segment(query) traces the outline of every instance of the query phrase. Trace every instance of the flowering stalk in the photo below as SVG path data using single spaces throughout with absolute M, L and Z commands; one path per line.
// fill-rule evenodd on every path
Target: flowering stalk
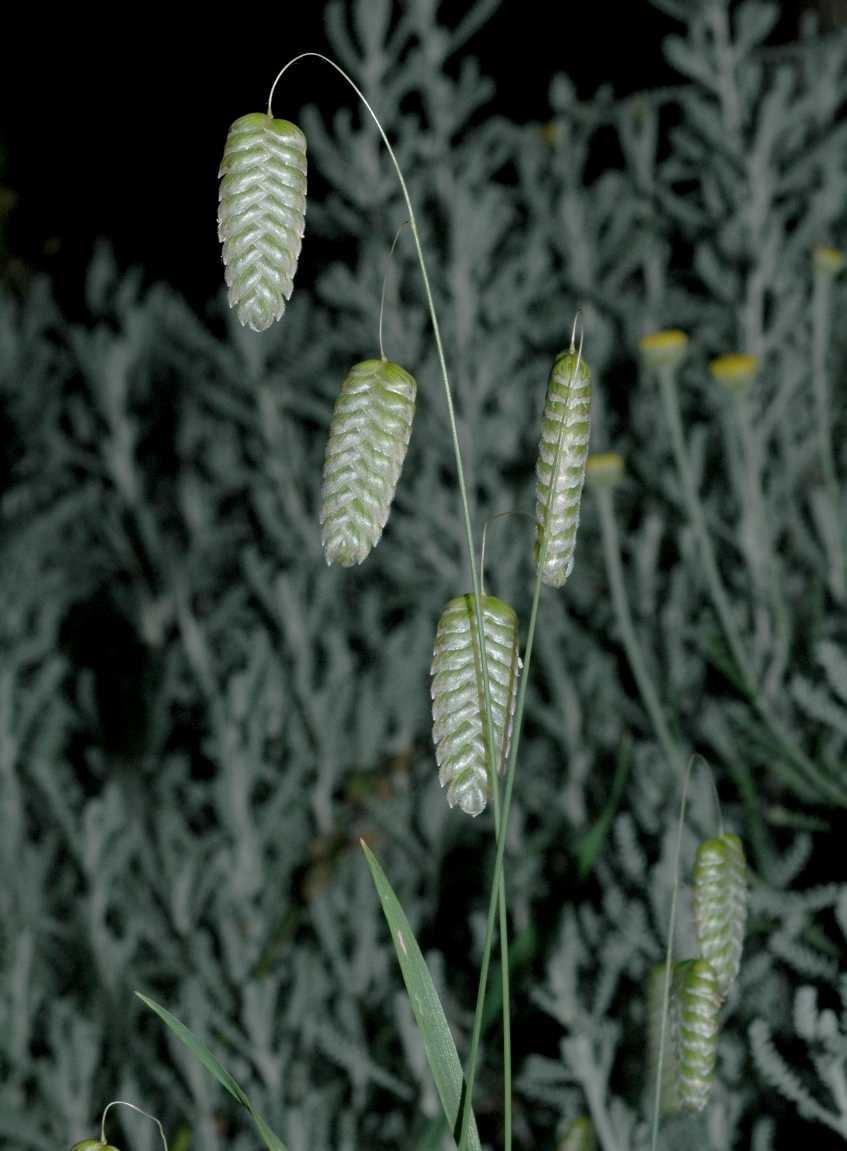
M 831 529 L 825 536 L 825 542 L 830 552 L 830 584 L 833 594 L 840 603 L 847 597 L 847 570 L 845 560 L 842 527 L 842 504 L 831 437 L 832 420 L 830 398 L 830 382 L 826 362 L 831 330 L 833 280 L 844 265 L 844 256 L 838 249 L 820 247 L 816 249 L 814 255 L 814 276 L 812 310 L 812 354 L 813 386 L 820 462 L 829 509 Z
M 507 910 L 502 865 L 501 839 L 505 843 L 505 813 L 501 822 L 499 788 L 497 779 L 496 746 L 481 599 L 481 589 L 475 554 L 469 504 L 452 394 L 438 320 L 414 210 L 405 180 L 394 150 L 376 114 L 363 93 L 345 71 L 328 57 L 316 52 L 307 52 L 297 56 L 287 63 L 274 80 L 269 96 L 268 111 L 270 116 L 274 91 L 281 77 L 294 63 L 309 57 L 321 60 L 338 72 L 354 91 L 372 118 L 387 150 L 400 184 L 413 237 L 434 336 L 448 414 L 448 421 L 457 469 L 473 595 L 477 632 L 483 639 L 480 645 L 485 717 L 488 735 L 489 767 L 498 850 L 499 865 L 496 869 L 496 904 L 499 908 L 503 990 L 503 1033 L 505 1080 L 504 1086 L 506 1151 L 511 1151 L 511 1054 L 510 1049 Z M 468 1081 L 462 1131 L 465 1139 L 471 1109 L 472 1081 Z M 480 975 L 480 989 L 484 1000 L 485 979 Z M 483 966 L 487 977 L 487 948 Z M 475 1060 L 475 1053 L 472 1049 L 471 1070 Z

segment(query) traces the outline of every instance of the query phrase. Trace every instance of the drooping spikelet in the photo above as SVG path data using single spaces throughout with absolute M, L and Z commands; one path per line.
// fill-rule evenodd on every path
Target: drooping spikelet
M 747 911 L 747 874 L 745 854 L 739 837 L 732 833 L 704 840 L 698 849 L 694 867 L 693 890 L 694 915 L 700 952 L 710 963 L 717 977 L 722 998 L 726 997 L 738 973 L 743 945 Z
M 594 1151 L 596 1144 L 593 1125 L 590 1119 L 586 1117 L 580 1117 L 569 1123 L 557 1144 L 557 1151 Z
M 470 594 L 449 600 L 438 622 L 432 665 L 433 737 L 441 787 L 447 786 L 447 799 L 451 807 L 457 805 L 469 815 L 476 816 L 484 810 L 489 794 L 488 757 L 488 733 L 485 721 L 484 690 L 474 597 Z M 510 743 L 520 667 L 517 616 L 511 607 L 495 597 L 482 595 L 481 603 L 498 772 L 503 772 Z
M 252 113 L 235 120 L 229 131 L 220 170 L 218 233 L 221 244 L 230 307 L 236 308 L 240 323 L 261 332 L 282 316 L 291 293 L 305 226 L 306 196 L 306 139 L 301 130 L 291 123 L 262 113 Z
M 707 959 L 698 958 L 674 964 L 670 1015 L 671 1031 L 676 1061 L 678 1096 L 683 1109 L 700 1112 L 706 1105 L 713 1080 L 719 1028 L 719 1013 L 722 1000 L 717 976 Z
M 535 562 L 539 562 L 545 534 L 548 539 L 541 580 L 549 586 L 561 587 L 570 575 L 573 565 L 582 490 L 584 484 L 590 427 L 591 375 L 587 365 L 572 348 L 557 356 L 550 374 L 543 418 L 537 465 Z
M 648 975 L 647 996 L 647 1088 L 650 1107 L 655 1096 L 657 1077 L 659 1073 L 659 1062 L 666 980 L 666 964 L 662 963 L 652 967 Z M 681 1108 L 678 1087 L 679 1074 L 672 1032 L 669 994 L 669 1012 L 665 1024 L 665 1037 L 662 1051 L 661 1088 L 659 1095 L 659 1115 L 670 1115 L 679 1112 Z
M 374 359 L 355 364 L 345 378 L 333 412 L 325 457 L 320 519 L 323 545 L 327 562 L 350 566 L 361 563 L 379 540 L 388 518 L 396 486 L 408 447 L 415 408 L 416 384 L 414 378 L 396 363 Z

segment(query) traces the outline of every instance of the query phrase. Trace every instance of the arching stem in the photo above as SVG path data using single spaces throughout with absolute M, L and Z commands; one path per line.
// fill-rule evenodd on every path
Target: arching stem
M 158 1128 L 161 1139 L 164 1147 L 164 1151 L 168 1151 L 168 1143 L 161 1123 L 158 1118 L 150 1114 L 134 1104 L 123 1100 L 113 1100 L 106 1105 L 103 1112 L 101 1122 L 101 1143 L 106 1144 L 107 1141 L 105 1131 L 106 1117 L 109 1109 L 115 1106 L 124 1106 L 129 1108 L 154 1122 Z
M 500 844 L 505 841 L 505 829 L 500 818 L 500 800 L 497 776 L 496 750 L 479 579 L 476 562 L 471 517 L 452 393 L 438 320 L 414 210 L 406 182 L 393 148 L 374 110 L 363 93 L 347 73 L 334 61 L 320 53 L 309 52 L 293 57 L 278 74 L 271 87 L 268 103 L 268 115 L 272 115 L 272 101 L 276 85 L 288 68 L 302 59 L 315 58 L 329 65 L 350 85 L 370 115 L 384 143 L 396 173 L 406 206 L 414 241 L 434 337 L 447 407 L 450 432 L 456 463 L 475 609 L 477 632 L 479 636 L 488 751 L 488 769 L 494 809 L 495 829 L 498 845 L 498 859 L 502 855 Z M 511 1151 L 511 1066 L 508 985 L 504 982 L 503 1013 L 506 1151 Z M 502 863 L 496 868 L 499 899 L 502 966 L 506 981 L 508 976 L 507 908 Z M 472 1093 L 472 1077 L 471 1073 L 463 1119 L 463 1130 L 470 1112 Z M 474 1052 L 469 1063 L 473 1072 Z
M 526 694 L 533 653 L 543 573 L 546 562 L 550 532 L 543 530 L 537 561 L 532 603 L 528 628 L 523 673 L 520 679 L 509 756 L 502 818 L 498 835 L 494 874 L 489 903 L 480 975 L 466 1078 L 466 1101 L 463 1109 L 459 1151 L 465 1151 L 470 1124 L 471 1106 L 476 1070 L 476 1060 L 479 1044 L 496 910 L 496 897 L 502 880 L 505 847 L 525 705 Z M 551 477 L 551 503 L 555 494 L 555 485 L 561 458 L 565 427 L 563 418 L 559 433 Z M 575 337 L 578 323 L 580 327 L 579 352 L 572 369 L 570 384 L 578 377 L 582 351 L 581 315 L 578 311 L 574 324 L 571 340 L 571 351 L 575 351 Z

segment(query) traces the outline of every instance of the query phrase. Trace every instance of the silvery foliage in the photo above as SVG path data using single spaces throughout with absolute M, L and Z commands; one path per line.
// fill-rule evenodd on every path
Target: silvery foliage
M 347 235 L 356 247 L 299 284 L 283 322 L 258 339 L 228 319 L 202 322 L 168 289 L 119 272 L 103 251 L 90 267 L 86 324 L 68 326 L 41 284 L 22 305 L 0 297 L 0 392 L 13 435 L 3 496 L 0 704 L 0 1132 L 17 1147 L 57 1146 L 90 1134 L 108 1098 L 130 1098 L 208 1151 L 244 1151 L 255 1142 L 217 1085 L 130 995 L 137 986 L 166 1003 L 212 1044 L 291 1148 L 431 1146 L 439 1109 L 357 841 L 364 834 L 380 854 L 428 957 L 461 1049 L 466 1050 L 491 852 L 490 824 L 448 812 L 437 783 L 429 732 L 427 677 L 436 618 L 446 599 L 468 590 L 445 410 L 411 246 L 401 243 L 387 297 L 385 346 L 420 382 L 416 429 L 386 536 L 361 571 L 326 569 L 317 524 L 322 452 L 333 400 L 348 363 L 376 353 L 376 318 L 386 252 L 405 209 L 372 123 L 347 103 L 330 122 L 293 108 L 330 193 L 310 203 L 307 240 Z M 393 17 L 387 0 L 328 6 L 332 54 L 360 80 L 396 144 L 421 220 L 457 395 L 468 479 L 478 514 L 532 506 L 534 453 L 547 373 L 581 302 L 596 385 L 592 447 L 624 452 L 629 480 L 615 496 L 631 608 L 648 667 L 680 744 L 709 756 L 732 828 L 744 837 L 754 874 L 749 933 L 737 989 L 726 1006 L 713 1102 L 702 1116 L 668 1124 L 664 1146 L 772 1148 L 786 1115 L 844 1132 L 844 1030 L 835 1013 L 845 919 L 843 887 L 825 882 L 815 848 L 833 811 L 805 811 L 773 765 L 779 753 L 735 685 L 682 506 L 654 383 L 638 371 L 635 347 L 645 330 L 676 324 L 693 335 L 680 385 L 695 472 L 735 612 L 772 706 L 811 755 L 840 763 L 847 735 L 841 510 L 822 479 L 813 395 L 813 344 L 826 324 L 811 286 L 811 247 L 845 239 L 844 40 L 769 48 L 775 5 L 660 2 L 677 27 L 665 45 L 681 83 L 619 101 L 607 87 L 581 102 L 565 74 L 551 81 L 552 118 L 544 128 L 514 125 L 492 110 L 493 87 L 462 49 L 497 3 L 476 3 L 453 32 L 439 25 L 436 0 L 415 0 Z M 547 1019 L 553 1040 L 534 1052 L 516 1030 L 516 1144 L 534 1146 L 575 1115 L 590 1112 L 604 1151 L 644 1148 L 649 1132 L 642 1057 L 645 972 L 664 955 L 680 779 L 657 745 L 621 648 L 590 494 L 567 591 L 545 597 L 506 868 L 516 946 L 533 966 L 515 970 L 518 1019 Z M 520 518 L 497 522 L 489 537 L 487 585 L 527 616 L 531 536 Z M 707 357 L 740 348 L 763 356 L 762 379 L 740 408 L 708 379 Z M 698 770 L 683 845 L 683 885 L 700 836 L 715 832 L 709 787 Z M 497 1041 L 490 1033 L 476 1107 L 484 1131 L 500 1113 Z M 134 1149 L 153 1151 L 156 1132 L 134 1117 L 116 1129 Z M 847 469 L 838 390 L 827 418 L 841 476 Z M 624 164 L 597 172 L 596 149 L 614 134 Z M 694 953 L 684 885 L 675 954 Z M 844 362 L 837 326 L 827 370 Z

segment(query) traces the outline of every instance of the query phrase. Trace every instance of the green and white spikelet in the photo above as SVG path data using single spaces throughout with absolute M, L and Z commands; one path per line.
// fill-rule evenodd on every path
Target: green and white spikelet
M 389 516 L 391 505 L 410 439 L 416 399 L 416 383 L 413 377 L 395 362 L 374 359 L 355 364 L 345 378 L 333 412 L 325 457 L 320 518 L 326 562 L 349 566 L 362 563 L 379 540 Z
M 699 845 L 694 866 L 693 895 L 694 915 L 700 954 L 710 962 L 717 977 L 722 997 L 726 997 L 737 976 L 743 947 L 747 910 L 747 871 L 745 854 L 740 838 L 732 833 L 705 840 Z
M 557 1143 L 557 1151 L 595 1151 L 596 1143 L 592 1121 L 586 1117 L 581 1117 L 570 1122 Z
M 572 348 L 556 357 L 549 379 L 537 462 L 535 563 L 540 562 L 544 537 L 548 538 L 541 579 L 551 587 L 562 587 L 572 571 L 582 492 L 585 478 L 590 430 L 591 374 L 587 365 Z
M 473 594 L 468 594 L 449 601 L 438 622 L 432 666 L 433 737 L 441 787 L 447 786 L 448 805 L 458 807 L 473 817 L 484 811 L 489 794 L 488 743 L 480 649 Z M 503 773 L 511 737 L 521 661 L 519 657 L 517 615 L 511 607 L 495 597 L 483 595 L 481 601 L 497 766 Z
M 294 124 L 263 113 L 252 113 L 235 120 L 229 131 L 220 170 L 218 226 L 230 306 L 236 309 L 241 324 L 263 332 L 282 316 L 291 294 L 305 227 L 306 195 L 306 137 Z
M 73 1145 L 70 1151 L 119 1151 L 113 1145 L 104 1143 L 96 1139 L 85 1139 Z
M 722 1001 L 718 979 L 708 959 L 697 958 L 674 964 L 671 1002 L 670 1019 L 677 1074 L 677 1089 L 681 1106 L 688 1110 L 698 1112 L 705 1108 L 713 1081 L 719 1028 L 719 1014 Z

